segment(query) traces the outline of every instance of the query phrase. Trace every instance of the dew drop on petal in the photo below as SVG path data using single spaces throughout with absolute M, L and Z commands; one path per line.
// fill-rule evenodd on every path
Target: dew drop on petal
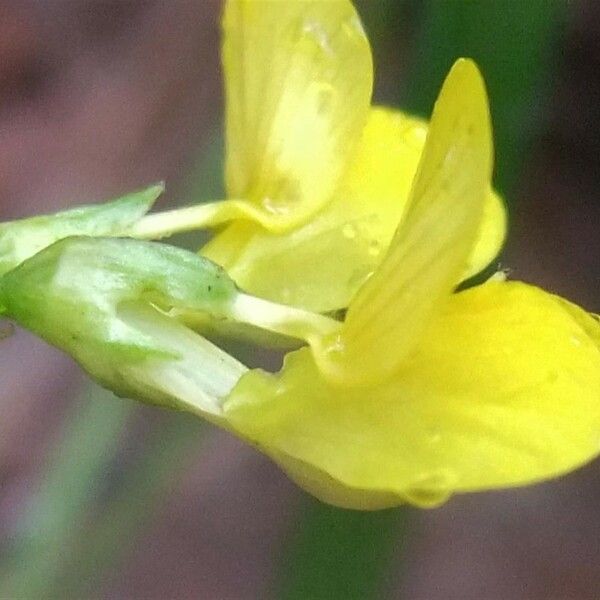
M 368 252 L 370 256 L 375 257 L 379 255 L 381 251 L 381 247 L 380 243 L 376 240 L 374 240 L 369 243 Z
M 358 269 L 353 272 L 351 276 L 348 280 L 348 286 L 355 289 L 359 288 L 372 276 L 374 272 L 373 270 L 365 272 L 365 269 Z
M 438 444 L 441 442 L 442 436 L 440 432 L 436 429 L 431 429 L 428 433 L 427 439 L 430 444 Z
M 417 146 L 417 147 L 421 147 L 425 142 L 427 135 L 427 130 L 426 126 L 422 125 L 418 125 L 413 127 L 412 127 L 407 135 L 407 141 L 411 142 Z
M 348 223 L 343 227 L 342 232 L 345 238 L 349 239 L 353 239 L 356 238 L 357 234 L 357 229 L 355 225 L 351 223 Z
M 582 341 L 581 338 L 575 335 L 574 335 L 572 336 L 571 337 L 571 344 L 576 347 L 580 347 L 582 345 Z
M 450 495 L 453 488 L 455 479 L 448 471 L 440 469 L 429 473 L 423 473 L 414 480 L 410 488 L 405 491 L 406 497 L 412 502 L 420 506 L 431 507 L 438 505 L 446 501 Z
M 329 55 L 333 55 L 333 49 L 330 42 L 328 34 L 322 26 L 318 22 L 310 20 L 303 21 L 302 32 L 305 37 L 316 43 L 323 52 Z
M 326 87 L 322 87 L 317 94 L 317 112 L 320 116 L 330 112 L 333 100 L 333 92 L 331 88 Z
M 336 336 L 333 340 L 328 343 L 325 349 L 326 354 L 331 357 L 338 356 L 344 352 L 345 346 L 343 341 L 340 336 Z
M 272 213 L 278 214 L 282 212 L 281 209 L 281 204 L 270 197 L 263 197 L 262 203 L 265 209 Z

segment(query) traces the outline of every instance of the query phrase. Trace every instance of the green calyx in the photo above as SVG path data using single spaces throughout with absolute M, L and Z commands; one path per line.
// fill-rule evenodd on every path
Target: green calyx
M 175 316 L 179 309 L 205 315 L 212 320 L 226 320 L 238 292 L 234 284 L 220 267 L 188 251 L 157 243 L 115 238 L 70 237 L 57 242 L 25 261 L 0 279 L 0 303 L 9 317 L 71 355 L 99 382 L 119 394 L 175 408 L 183 408 L 218 414 L 220 398 L 228 392 L 245 370 L 243 366 L 208 341 L 179 323 Z

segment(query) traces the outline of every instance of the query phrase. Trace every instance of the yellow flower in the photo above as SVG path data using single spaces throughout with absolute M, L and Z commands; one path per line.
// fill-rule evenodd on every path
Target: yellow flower
M 352 300 L 340 330 L 321 335 L 307 330 L 305 337 L 311 346 L 288 354 L 282 372 L 272 375 L 256 369 L 245 374 L 222 405 L 225 425 L 269 454 L 298 484 L 325 501 L 350 508 L 373 509 L 409 502 L 423 506 L 437 505 L 453 493 L 520 485 L 555 476 L 580 466 L 600 452 L 600 325 L 594 317 L 566 301 L 523 283 L 493 280 L 466 291 L 452 294 L 476 245 L 486 201 L 492 165 L 492 145 L 487 100 L 483 82 L 474 62 L 460 59 L 451 70 L 438 99 L 406 213 L 383 262 Z
M 350 0 L 296 0 L 265 2 L 254 0 L 227 0 L 223 20 L 223 59 L 226 93 L 226 179 L 228 200 L 146 217 L 131 233 L 138 237 L 159 237 L 177 230 L 226 225 L 200 252 L 225 268 L 242 289 L 273 301 L 323 312 L 347 307 L 354 294 L 380 263 L 408 206 L 408 194 L 428 131 L 425 121 L 383 107 L 370 107 L 373 73 L 370 46 Z M 503 242 L 506 224 L 503 204 L 491 191 L 484 206 L 485 218 L 479 230 L 479 240 L 464 268 L 463 279 L 477 273 L 495 258 Z
M 577 467 L 600 453 L 600 326 L 598 319 L 567 301 L 525 284 L 495 279 L 456 294 L 457 284 L 493 259 L 505 234 L 503 206 L 490 187 L 493 153 L 489 110 L 483 81 L 474 63 L 463 58 L 454 65 L 436 102 L 430 126 L 403 114 L 369 106 L 372 71 L 369 48 L 352 5 L 346 0 L 294 0 L 284 1 L 229 0 L 226 7 L 224 52 L 227 86 L 227 184 L 232 200 L 142 217 L 159 190 L 147 190 L 98 213 L 86 208 L 77 223 L 65 225 L 65 214 L 5 227 L 6 271 L 0 279 L 0 311 L 74 356 L 93 377 L 117 393 L 199 415 L 235 433 L 272 457 L 299 485 L 323 500 L 346 508 L 375 509 L 407 502 L 434 507 L 454 493 L 521 485 L 556 476 Z M 191 329 L 238 332 L 241 324 L 304 340 L 308 346 L 287 355 L 280 373 L 250 370 Z M 220 269 L 205 258 L 161 244 L 132 240 L 84 237 L 97 234 L 148 237 L 232 221 L 203 252 L 228 268 L 244 292 Z M 348 306 L 343 323 L 317 312 Z M 24 243 L 15 245 L 16 230 L 27 233 Z

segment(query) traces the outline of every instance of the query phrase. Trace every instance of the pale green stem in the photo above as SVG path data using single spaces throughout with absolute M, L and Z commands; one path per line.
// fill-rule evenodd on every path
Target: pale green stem
M 215 227 L 234 220 L 247 220 L 256 222 L 273 233 L 284 233 L 297 224 L 298 220 L 290 215 L 285 216 L 279 212 L 266 209 L 260 205 L 243 199 L 228 199 L 194 205 L 144 216 L 138 222 L 131 226 L 123 233 L 130 237 L 145 239 L 158 239 L 170 236 L 174 234 Z
M 136 551 L 143 552 L 139 545 L 139 539 L 155 518 L 159 518 L 166 499 L 176 494 L 190 462 L 201 459 L 203 444 L 209 431 L 202 421 L 187 418 L 186 414 L 168 414 L 152 433 L 145 447 L 144 453 L 127 471 L 120 485 L 102 507 L 87 522 L 79 524 L 69 545 L 66 549 L 65 568 L 54 580 L 49 581 L 42 598 L 101 598 L 102 583 L 115 579 L 119 580 L 119 565 Z
M 158 239 L 178 233 L 191 231 L 219 225 L 232 219 L 238 212 L 238 201 L 225 200 L 189 206 L 144 216 L 127 231 L 128 235 L 135 238 L 148 239 Z
M 329 317 L 294 307 L 280 304 L 240 292 L 236 298 L 231 308 L 231 313 L 234 320 L 247 323 L 279 334 L 304 340 L 311 344 L 324 336 L 336 333 L 340 330 L 342 323 Z

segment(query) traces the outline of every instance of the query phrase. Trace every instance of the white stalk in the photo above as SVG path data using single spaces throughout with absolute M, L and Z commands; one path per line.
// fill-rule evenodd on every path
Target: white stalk
M 231 308 L 231 317 L 235 320 L 247 323 L 279 334 L 304 340 L 311 344 L 325 336 L 338 332 L 342 324 L 338 321 L 320 314 L 290 306 L 279 304 L 243 293 L 236 296 Z

